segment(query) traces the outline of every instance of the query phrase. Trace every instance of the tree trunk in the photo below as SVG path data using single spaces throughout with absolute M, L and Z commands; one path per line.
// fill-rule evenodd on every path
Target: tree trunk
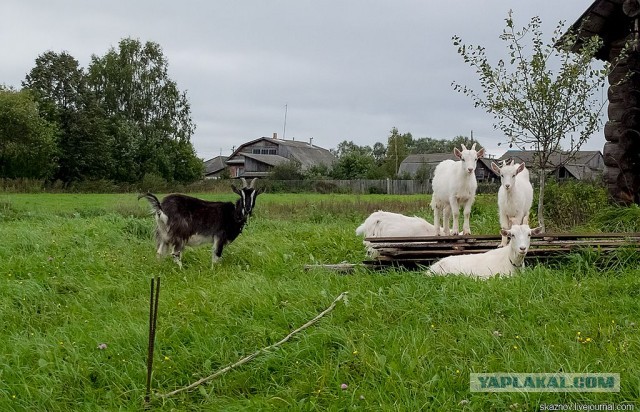
M 538 224 L 542 229 L 542 233 L 545 233 L 545 227 L 543 211 L 544 211 L 544 193 L 546 177 L 546 171 L 543 167 L 539 171 L 540 175 L 539 176 L 539 199 L 537 212 L 538 216 Z

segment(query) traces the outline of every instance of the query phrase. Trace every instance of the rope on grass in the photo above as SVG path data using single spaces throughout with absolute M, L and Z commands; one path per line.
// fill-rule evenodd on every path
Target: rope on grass
M 314 324 L 327 314 L 333 310 L 339 301 L 345 299 L 348 292 L 345 291 L 335 298 L 331 305 L 303 325 L 292 331 L 289 334 L 279 341 L 271 345 L 261 349 L 252 354 L 245 357 L 219 370 L 214 373 L 195 382 L 185 387 L 164 394 L 160 394 L 161 397 L 166 398 L 182 392 L 190 390 L 202 384 L 214 379 L 227 372 L 252 360 L 259 355 L 283 344 L 296 334 L 306 329 Z

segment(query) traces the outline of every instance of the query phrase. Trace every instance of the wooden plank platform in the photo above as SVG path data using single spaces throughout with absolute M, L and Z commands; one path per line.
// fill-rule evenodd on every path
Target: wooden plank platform
M 438 236 L 407 238 L 393 237 L 372 237 L 364 239 L 378 252 L 377 258 L 364 261 L 363 264 L 384 266 L 389 265 L 412 266 L 432 264 L 436 260 L 451 255 L 480 253 L 497 248 L 501 240 L 501 236 L 491 235 L 467 235 L 465 236 Z M 563 256 L 571 252 L 586 248 L 592 248 L 606 253 L 623 246 L 633 247 L 640 252 L 640 233 L 602 233 L 580 234 L 561 234 L 547 233 L 532 237 L 529 251 L 527 255 L 527 260 L 540 260 Z

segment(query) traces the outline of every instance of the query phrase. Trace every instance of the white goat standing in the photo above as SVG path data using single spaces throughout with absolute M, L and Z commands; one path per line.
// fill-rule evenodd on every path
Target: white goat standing
M 524 260 L 529 248 L 531 235 L 538 235 L 541 231 L 540 227 L 532 229 L 527 225 L 514 225 L 508 230 L 501 229 L 501 234 L 508 237 L 510 239 L 508 247 L 501 247 L 482 253 L 449 256 L 438 261 L 429 267 L 430 274 L 440 275 L 451 274 L 461 274 L 476 277 L 482 279 L 486 279 L 496 274 L 511 275 L 516 271 L 524 267 Z
M 501 178 L 501 185 L 498 192 L 499 219 L 502 230 L 511 228 L 513 224 L 528 224 L 530 211 L 533 199 L 533 188 L 529 179 L 529 172 L 526 168 L 524 162 L 519 164 L 512 162 L 506 163 L 499 167 L 496 163 L 492 162 L 491 167 Z M 507 237 L 503 235 L 502 238 L 501 247 L 507 245 Z
M 396 213 L 381 211 L 375 211 L 355 230 L 356 235 L 367 237 L 408 237 L 431 236 L 436 234 L 435 226 L 426 221 L 426 220 L 416 216 L 411 217 Z M 372 257 L 377 256 L 377 251 L 371 247 L 370 242 L 363 240 L 363 243 L 367 249 L 368 255 Z
M 463 234 L 470 234 L 470 225 L 469 221 L 471 209 L 474 202 L 477 185 L 475 173 L 478 158 L 483 157 L 485 148 L 475 151 L 475 142 L 469 150 L 462 144 L 462 151 L 454 148 L 454 154 L 460 161 L 448 160 L 441 161 L 436 167 L 432 183 L 433 191 L 431 206 L 434 212 L 434 227 L 444 227 L 444 235 L 449 235 L 449 217 L 453 212 L 453 225 L 452 230 L 456 235 L 459 231 L 459 213 L 460 203 L 464 204 L 464 213 Z M 443 219 L 442 225 L 440 222 L 441 214 Z

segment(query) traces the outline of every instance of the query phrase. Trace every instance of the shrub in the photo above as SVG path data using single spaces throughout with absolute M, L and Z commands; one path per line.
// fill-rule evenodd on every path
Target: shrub
M 604 206 L 608 204 L 608 198 L 605 188 L 597 182 L 589 182 L 573 180 L 569 180 L 560 182 L 553 180 L 549 180 L 545 186 L 545 198 L 544 211 L 545 221 L 547 228 L 558 229 L 563 230 L 588 223 Z M 537 204 L 537 199 L 533 204 Z

